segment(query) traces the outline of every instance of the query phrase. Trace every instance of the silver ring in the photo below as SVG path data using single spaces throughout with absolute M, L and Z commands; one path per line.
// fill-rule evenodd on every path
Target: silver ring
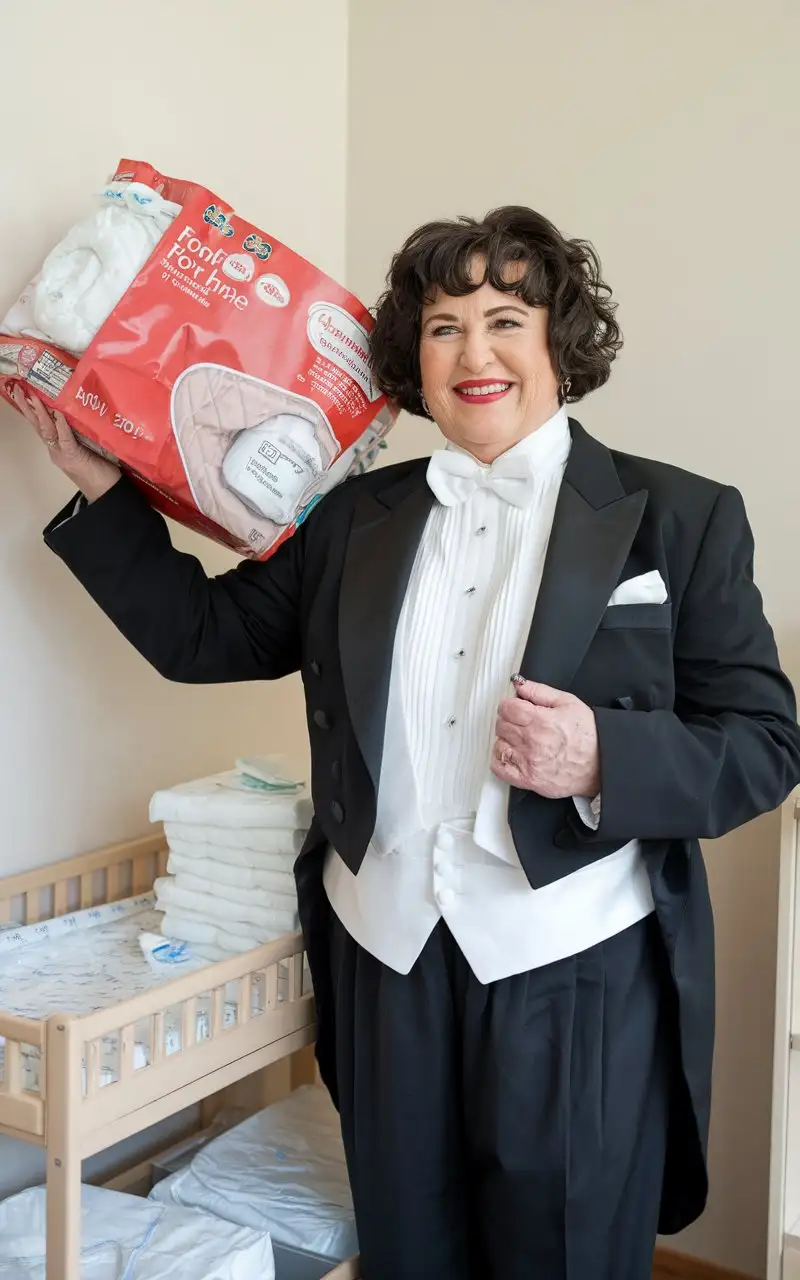
M 509 747 L 503 747 L 498 753 L 500 763 L 505 766 L 508 765 L 512 758 L 512 753 Z
M 45 439 L 44 442 L 47 448 L 50 449 L 56 448 L 59 442 L 57 438 L 52 440 L 48 439 Z

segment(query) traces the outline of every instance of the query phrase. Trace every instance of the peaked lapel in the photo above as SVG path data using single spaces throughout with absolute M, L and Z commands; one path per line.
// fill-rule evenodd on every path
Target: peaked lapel
M 426 457 L 399 479 L 388 481 L 385 490 L 363 491 L 355 507 L 341 578 L 338 625 L 340 658 L 348 710 L 355 737 L 377 794 L 383 750 L 384 730 L 396 628 L 421 536 L 435 498 L 426 481 Z
M 572 445 L 556 507 L 535 612 L 521 664 L 521 673 L 528 679 L 568 690 L 595 632 L 622 571 L 646 506 L 647 490 L 626 494 L 621 484 L 609 449 L 585 432 L 578 422 L 571 419 Z M 525 792 L 511 789 L 512 806 Z

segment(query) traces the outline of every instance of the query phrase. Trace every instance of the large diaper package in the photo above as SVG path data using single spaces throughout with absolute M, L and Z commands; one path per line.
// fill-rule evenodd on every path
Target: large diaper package
M 227 203 L 203 187 L 164 176 L 145 163 L 124 161 L 98 197 L 95 210 L 68 232 L 0 322 L 0 394 L 10 402 L 14 385 L 24 383 L 65 416 L 89 447 L 120 462 L 157 509 L 246 556 L 265 559 L 284 541 L 328 490 L 373 462 L 396 415 L 373 383 L 369 355 L 370 314 L 353 295 L 279 241 L 238 216 Z

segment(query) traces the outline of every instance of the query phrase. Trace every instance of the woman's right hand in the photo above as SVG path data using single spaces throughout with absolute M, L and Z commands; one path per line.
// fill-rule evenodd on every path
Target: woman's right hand
M 51 460 L 79 489 L 90 503 L 101 497 L 115 485 L 121 476 L 121 470 L 116 464 L 94 453 L 80 442 L 62 414 L 57 411 L 51 413 L 39 398 L 31 394 L 26 395 L 18 383 L 12 394 L 16 407 L 32 426 L 49 451 Z

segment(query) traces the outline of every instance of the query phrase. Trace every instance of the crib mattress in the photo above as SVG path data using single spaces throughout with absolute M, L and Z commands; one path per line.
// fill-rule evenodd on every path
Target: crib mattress
M 81 1209 L 81 1280 L 276 1280 L 271 1240 L 265 1232 L 243 1227 L 198 1213 L 99 1188 L 83 1186 Z M 33 1188 L 0 1203 L 0 1275 L 5 1280 L 45 1280 L 46 1200 L 44 1188 Z
M 325 1089 L 309 1084 L 206 1144 L 186 1167 L 156 1184 L 150 1196 L 156 1202 L 195 1208 L 228 1221 L 269 1232 L 276 1245 L 301 1250 L 338 1262 L 358 1253 L 354 1214 L 337 1114 Z
M 157 969 L 147 963 L 137 940 L 143 932 L 160 932 L 162 913 L 155 911 L 153 895 L 146 895 L 76 912 L 34 925 L 5 928 L 0 935 L 0 1008 L 4 1013 L 39 1020 L 64 1009 L 81 1016 L 113 1005 L 175 979 L 175 969 Z

